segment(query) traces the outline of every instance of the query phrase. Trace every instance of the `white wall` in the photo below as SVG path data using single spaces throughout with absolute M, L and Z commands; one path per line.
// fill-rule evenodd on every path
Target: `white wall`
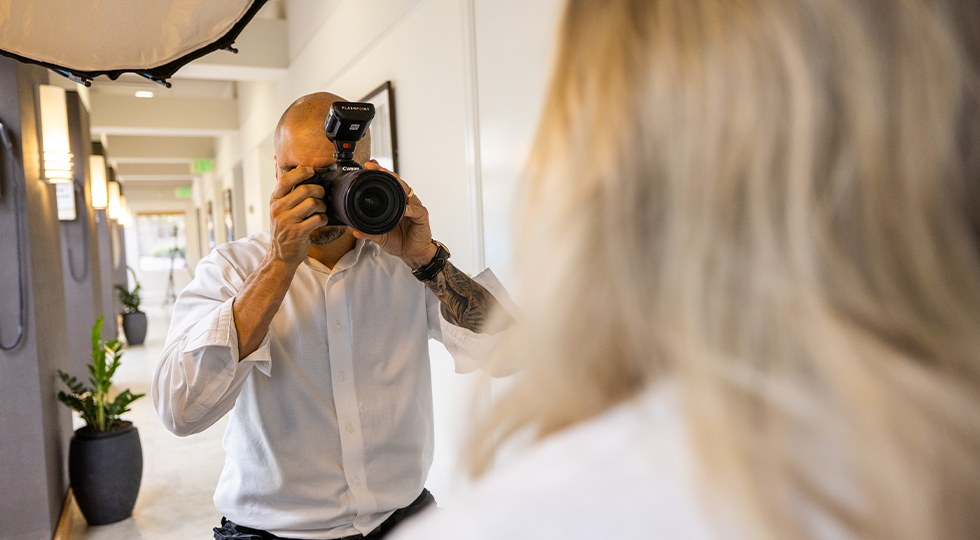
M 555 35 L 563 4 L 560 0 L 537 0 L 533 2 L 514 0 L 477 1 L 475 11 L 480 157 L 484 211 L 484 241 L 487 264 L 498 270 L 504 283 L 512 283 L 510 257 L 513 217 L 511 213 L 512 201 L 531 148 L 531 144 L 536 131 L 547 84 L 550 79 Z
M 356 101 L 384 82 L 391 81 L 394 89 L 400 173 L 430 210 L 434 236 L 452 248 L 454 265 L 473 274 L 489 264 L 506 283 L 510 281 L 510 203 L 536 122 L 548 72 L 560 0 L 517 1 L 510 0 L 286 0 L 291 65 L 283 81 L 238 84 L 240 136 L 222 138 L 216 145 L 216 168 L 213 181 L 229 188 L 235 164 L 242 163 L 247 232 L 254 233 L 268 229 L 268 198 L 274 183 L 272 132 L 282 110 L 296 98 L 309 92 L 327 90 Z M 454 375 L 451 359 L 438 343 L 431 346 L 436 423 L 436 457 L 428 484 L 442 504 L 449 502 L 464 482 L 456 470 L 456 456 L 472 419 L 472 396 L 488 387 L 483 377 Z M 203 198 L 215 197 L 219 190 L 203 188 Z M 220 229 L 220 200 L 215 200 L 216 218 Z
M 240 145 L 244 170 L 246 222 L 247 234 L 253 234 L 268 230 L 269 222 L 268 199 L 275 184 L 272 135 L 274 128 L 285 105 L 281 105 L 277 95 L 277 84 L 268 82 L 252 82 L 238 84 L 238 96 L 240 123 L 242 130 Z

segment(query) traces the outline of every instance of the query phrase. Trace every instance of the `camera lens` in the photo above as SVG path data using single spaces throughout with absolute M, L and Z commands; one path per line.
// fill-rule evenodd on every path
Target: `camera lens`
M 392 175 L 381 171 L 360 169 L 342 174 L 337 178 L 332 189 L 329 205 L 338 221 L 345 223 L 362 232 L 369 234 L 383 234 L 395 228 L 403 217 L 407 201 L 404 191 L 399 181 Z
M 385 210 L 388 206 L 388 198 L 382 189 L 375 187 L 369 187 L 358 194 L 360 198 L 355 203 L 366 216 L 376 218 L 384 214 Z

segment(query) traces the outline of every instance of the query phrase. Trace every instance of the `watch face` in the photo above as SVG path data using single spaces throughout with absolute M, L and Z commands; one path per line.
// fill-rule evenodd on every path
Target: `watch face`
M 451 254 L 447 247 L 442 243 L 438 241 L 433 239 L 432 241 L 438 248 L 444 252 L 443 258 L 447 259 L 451 257 Z M 439 257 L 439 252 L 437 252 L 436 257 Z

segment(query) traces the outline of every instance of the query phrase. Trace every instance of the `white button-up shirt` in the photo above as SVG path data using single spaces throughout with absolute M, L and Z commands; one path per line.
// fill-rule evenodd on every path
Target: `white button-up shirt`
M 452 325 L 442 318 L 438 300 L 413 275 L 404 263 L 363 239 L 331 269 L 309 258 L 297 270 L 281 306 L 259 348 L 240 362 L 231 302 L 251 272 L 258 268 L 270 243 L 266 234 L 220 246 L 198 264 L 194 280 L 177 299 L 165 348 L 156 371 L 151 392 L 157 411 L 167 428 L 181 436 L 203 431 L 231 410 L 224 441 L 226 460 L 214 497 L 216 509 L 232 521 L 286 537 L 320 539 L 370 532 L 395 510 L 411 503 L 423 488 L 433 455 L 433 420 L 428 338 L 440 340 L 454 357 L 457 372 L 469 372 L 480 366 L 497 339 Z M 476 277 L 492 294 L 503 289 L 489 270 Z

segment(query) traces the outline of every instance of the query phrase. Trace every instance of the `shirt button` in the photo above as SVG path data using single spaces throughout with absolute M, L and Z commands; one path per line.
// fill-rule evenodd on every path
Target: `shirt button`
M 355 486 L 359 486 L 361 485 L 361 481 L 359 477 L 360 476 L 354 476 L 352 480 L 352 482 Z
M 335 326 L 337 329 L 341 329 L 342 327 L 342 325 L 340 321 L 336 321 L 335 324 Z
M 349 433 L 354 433 L 355 429 L 352 423 L 347 423 L 346 428 Z
M 341 382 L 345 382 L 347 378 L 346 371 L 340 371 L 339 375 L 339 379 Z

